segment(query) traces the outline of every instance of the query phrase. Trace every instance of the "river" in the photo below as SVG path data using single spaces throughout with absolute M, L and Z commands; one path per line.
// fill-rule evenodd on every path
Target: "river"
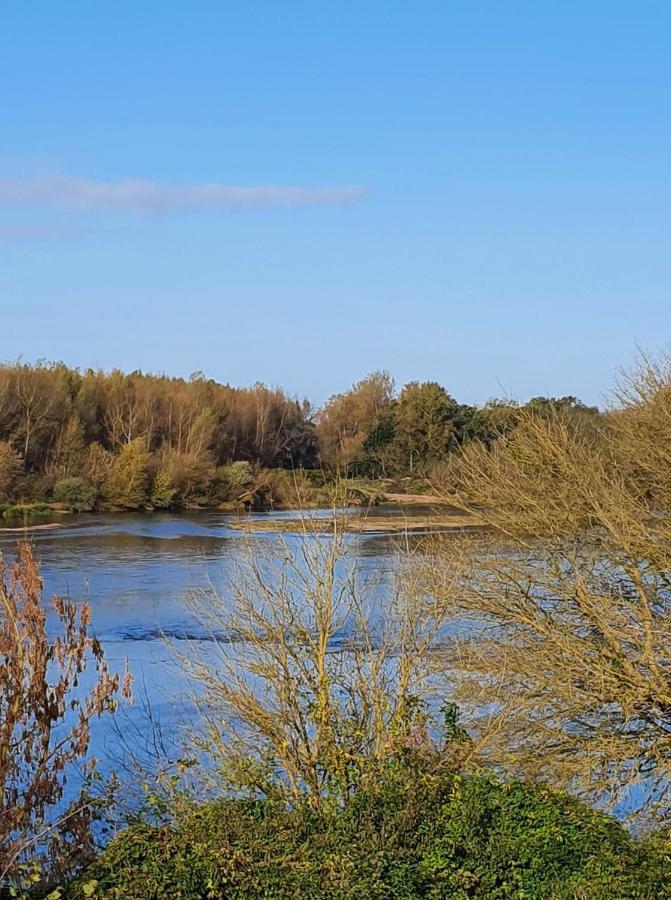
M 193 724 L 192 688 L 175 659 L 175 652 L 207 652 L 213 645 L 206 628 L 189 610 L 188 595 L 213 585 L 226 601 L 227 581 L 250 553 L 297 549 L 301 535 L 263 531 L 249 534 L 234 527 L 237 516 L 217 511 L 199 511 L 176 514 L 106 514 L 71 516 L 58 528 L 30 531 L 28 535 L 41 566 L 47 609 L 55 593 L 91 603 L 94 634 L 102 641 L 112 670 L 123 671 L 127 662 L 134 679 L 135 704 L 122 706 L 114 727 L 109 717 L 93 729 L 91 749 L 106 773 L 117 767 L 130 745 L 142 756 L 158 729 L 167 740 L 178 738 Z M 377 607 L 383 611 L 399 559 L 399 537 L 376 533 L 347 535 L 349 557 Z M 614 811 L 623 817 L 642 802 L 648 791 L 639 783 Z M 0 532 L 0 552 L 10 561 L 22 533 Z M 251 520 L 296 516 L 296 512 L 250 515 Z M 454 620 L 449 628 L 461 631 L 469 625 Z M 85 692 L 93 674 L 89 672 L 79 686 Z M 53 637 L 56 623 L 50 617 L 47 627 Z M 152 753 L 144 757 L 146 765 L 152 766 Z M 329 540 L 328 534 L 310 539 Z M 147 708 L 151 708 L 152 724 L 147 717 Z
M 267 532 L 249 535 L 230 526 L 236 517 L 217 511 L 198 511 L 189 513 L 80 515 L 66 519 L 61 527 L 28 532 L 44 581 L 44 600 L 48 609 L 51 597 L 57 594 L 91 604 L 93 631 L 102 642 L 112 670 L 122 671 L 127 662 L 134 679 L 135 704 L 121 709 L 119 718 L 125 738 L 142 745 L 149 727 L 145 708 L 150 705 L 153 719 L 167 736 L 178 735 L 179 726 L 194 713 L 188 699 L 191 689 L 175 659 L 175 650 L 192 652 L 204 646 L 209 636 L 202 623 L 190 613 L 186 599 L 191 592 L 212 585 L 225 595 L 227 580 L 249 552 L 274 550 L 274 546 L 295 547 L 301 539 L 298 535 Z M 382 599 L 397 561 L 397 541 L 385 535 L 369 534 L 347 536 L 352 561 Z M 92 751 L 109 771 L 119 757 L 118 734 L 103 723 L 93 731 Z M 10 560 L 22 533 L 0 532 L 0 552 Z M 57 623 L 49 617 L 48 628 L 53 637 Z M 272 518 L 292 516 L 296 513 L 272 513 Z M 271 514 L 251 514 L 252 519 L 266 519 Z M 81 685 L 83 691 L 91 679 L 86 676 Z M 314 539 L 329 540 L 327 535 Z

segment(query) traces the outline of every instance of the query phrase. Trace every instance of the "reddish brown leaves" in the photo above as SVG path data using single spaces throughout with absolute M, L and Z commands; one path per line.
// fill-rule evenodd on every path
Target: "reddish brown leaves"
M 87 603 L 78 610 L 75 603 L 57 596 L 52 602 L 60 633 L 51 641 L 46 630 L 47 615 L 42 604 L 42 580 L 29 543 L 18 546 L 16 559 L 10 570 L 0 557 L 0 884 L 15 871 L 19 863 L 30 857 L 47 857 L 58 870 L 63 868 L 62 848 L 67 841 L 69 861 L 76 862 L 90 850 L 93 805 L 83 791 L 69 806 L 64 795 L 68 771 L 84 764 L 89 776 L 94 776 L 95 760 L 88 758 L 91 719 L 114 710 L 121 685 L 119 675 L 110 673 L 100 642 L 89 634 L 90 608 Z M 77 694 L 79 677 L 92 662 L 98 675 L 88 694 Z M 130 673 L 124 673 L 122 695 L 130 697 Z

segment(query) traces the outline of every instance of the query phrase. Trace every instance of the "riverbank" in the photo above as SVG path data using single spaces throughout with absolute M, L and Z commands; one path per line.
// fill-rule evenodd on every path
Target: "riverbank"
M 55 518 L 59 518 L 64 515 L 68 515 L 70 511 L 64 508 L 61 504 L 50 503 L 46 502 L 28 502 L 0 504 L 0 523 L 5 523 L 4 527 L 0 527 L 0 531 L 20 531 L 28 528 L 32 529 L 41 528 L 58 527 L 58 522 L 46 521 Z
M 376 508 L 376 515 L 367 515 L 365 511 L 352 510 L 349 514 L 336 516 L 312 515 L 310 510 L 291 518 L 260 518 L 238 511 L 237 517 L 233 512 L 227 526 L 239 532 L 254 533 L 299 533 L 329 534 L 339 529 L 350 534 L 415 534 L 431 532 L 463 532 L 483 530 L 487 525 L 473 516 L 463 515 L 457 512 L 453 514 L 428 513 L 407 507 L 402 515 L 389 503 Z M 0 534 L 34 533 L 62 529 L 67 523 L 60 521 L 39 523 L 34 521 L 8 526 L 0 527 Z M 69 518 L 69 524 L 76 522 L 77 516 Z M 389 510 L 385 515 L 385 505 Z
M 51 522 L 39 524 L 30 523 L 19 525 L 0 527 L 0 533 L 19 533 L 29 531 L 29 532 L 50 530 L 62 527 L 62 523 L 58 522 Z
M 424 521 L 420 524 L 414 520 L 412 530 L 424 530 L 428 527 L 438 525 L 448 528 L 477 523 L 452 522 L 453 515 L 461 515 L 442 498 L 434 494 L 398 491 L 395 484 L 387 480 L 352 479 L 335 484 L 300 486 L 293 493 L 285 489 L 281 494 L 259 497 L 253 492 L 244 491 L 234 499 L 212 504 L 192 504 L 171 507 L 172 512 L 214 511 L 245 515 L 251 512 L 263 512 L 312 511 L 337 507 L 382 511 L 386 508 L 392 513 L 404 510 L 416 520 L 421 509 Z M 141 514 L 168 511 L 151 505 L 133 508 L 110 506 L 99 503 L 93 509 L 75 510 L 63 504 L 44 500 L 0 504 L 0 531 L 6 532 L 55 528 L 62 524 L 61 518 L 85 513 L 89 515 L 135 512 Z M 353 521 L 347 526 L 349 531 L 406 531 L 396 521 L 385 524 L 378 514 L 378 528 L 369 528 L 361 516 L 358 524 Z M 275 529 L 261 524 L 257 530 L 302 530 L 301 526 L 291 528 L 283 520 Z M 436 510 L 443 510 L 445 514 L 437 514 Z M 325 526 L 318 530 L 331 530 Z

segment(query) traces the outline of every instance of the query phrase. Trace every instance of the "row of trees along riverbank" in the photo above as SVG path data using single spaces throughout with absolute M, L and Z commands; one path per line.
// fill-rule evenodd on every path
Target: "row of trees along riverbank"
M 302 501 L 318 500 L 321 485 L 333 474 L 407 480 L 421 476 L 463 444 L 475 440 L 490 443 L 516 426 L 521 408 L 514 402 L 495 400 L 477 408 L 459 403 L 441 386 L 433 382 L 406 384 L 398 393 L 388 373 L 374 373 L 315 411 L 307 400 L 292 398 L 282 390 L 257 384 L 250 388 L 233 388 L 196 373 L 189 380 L 144 374 L 71 369 L 61 363 L 0 365 L 0 505 L 54 501 L 74 510 L 101 508 L 172 508 L 219 505 L 246 496 L 261 505 L 268 502 L 288 505 L 296 498 L 295 479 L 267 472 L 318 472 L 302 484 Z M 534 398 L 525 407 L 541 410 L 559 408 L 578 416 L 593 417 L 599 414 L 572 397 L 558 399 Z

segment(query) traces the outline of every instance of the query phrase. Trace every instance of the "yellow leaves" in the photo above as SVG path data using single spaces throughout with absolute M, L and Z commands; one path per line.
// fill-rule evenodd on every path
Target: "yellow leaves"
M 651 796 L 655 795 L 654 781 L 666 785 L 671 775 L 669 692 L 663 662 L 671 656 L 671 608 L 668 601 L 668 573 L 671 569 L 671 545 L 668 441 L 655 438 L 656 429 L 668 435 L 671 368 L 667 367 L 640 395 L 649 419 L 647 431 L 629 406 L 608 421 L 536 415 L 522 419 L 515 430 L 490 447 L 466 448 L 451 464 L 452 481 L 459 489 L 455 504 L 474 506 L 495 529 L 489 538 L 437 541 L 422 574 L 429 591 L 452 608 L 454 617 L 490 623 L 489 635 L 460 638 L 441 655 L 442 668 L 457 672 L 458 690 L 469 688 L 470 703 L 494 710 L 478 722 L 478 739 L 496 761 L 527 775 L 549 777 L 557 783 L 601 791 L 613 799 L 645 770 Z M 663 405 L 656 392 L 665 388 Z

